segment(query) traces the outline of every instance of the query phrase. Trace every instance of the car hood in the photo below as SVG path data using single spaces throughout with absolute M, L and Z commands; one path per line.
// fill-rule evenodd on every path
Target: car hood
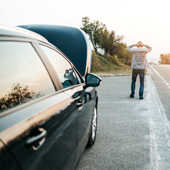
M 21 25 L 17 27 L 26 28 L 24 29 L 30 30 L 39 34 L 46 38 L 48 41 L 62 51 L 70 60 L 75 66 L 82 76 L 86 75 L 85 74 L 90 72 L 91 66 L 92 54 L 92 50 L 90 42 L 87 35 L 80 29 L 72 27 L 53 25 Z

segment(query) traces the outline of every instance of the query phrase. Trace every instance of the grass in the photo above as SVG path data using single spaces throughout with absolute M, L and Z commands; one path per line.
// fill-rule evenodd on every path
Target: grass
M 95 54 L 93 54 L 92 63 L 92 67 L 91 72 L 97 74 L 130 74 L 132 73 L 132 69 L 131 67 L 126 65 L 122 66 L 119 66 L 110 62 L 106 59 L 103 57 L 99 56 Z

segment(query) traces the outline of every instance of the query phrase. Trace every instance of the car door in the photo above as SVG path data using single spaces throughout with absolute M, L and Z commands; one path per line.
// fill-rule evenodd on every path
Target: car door
M 77 144 L 76 161 L 78 161 L 80 156 L 84 150 L 85 147 L 87 143 L 91 126 L 92 117 L 96 99 L 95 92 L 94 88 L 92 87 L 84 88 L 85 84 L 81 77 L 78 73 L 64 57 L 58 52 L 46 46 L 42 45 L 41 46 L 42 49 L 48 57 L 54 69 L 58 75 L 62 87 L 64 92 L 69 95 L 72 102 L 73 107 L 78 109 L 77 110 Z
M 84 102 L 82 110 L 77 112 L 77 120 L 78 118 L 77 127 L 77 147 L 76 160 L 79 160 L 80 157 L 82 153 L 83 153 L 89 139 L 89 137 L 91 130 L 91 126 L 93 114 L 94 109 L 96 102 L 96 96 L 95 89 L 92 87 L 86 87 L 88 88 L 83 88 L 83 97 L 84 99 L 83 104 Z
M 53 76 L 51 77 L 51 71 L 47 70 L 38 55 L 32 45 L 27 42 L 18 42 L 0 41 L 0 54 L 1 58 L 0 67 L 1 74 L 0 76 L 1 80 L 0 89 L 0 138 L 9 150 L 23 170 L 27 170 L 68 169 L 72 169 L 75 167 L 76 145 L 77 112 L 77 108 L 75 108 L 69 95 L 61 91 L 59 86 L 54 85 Z

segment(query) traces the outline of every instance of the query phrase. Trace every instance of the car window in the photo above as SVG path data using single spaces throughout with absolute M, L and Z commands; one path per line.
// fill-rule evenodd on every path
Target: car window
M 77 73 L 77 70 L 75 70 L 75 74 L 79 82 L 80 83 L 84 83 L 84 82 L 82 78 L 83 77 L 79 77 L 81 76 Z
M 30 101 L 55 92 L 55 88 L 43 64 L 38 55 L 31 44 L 26 42 L 14 42 L 0 41 L 0 97 L 0 114 L 6 110 L 17 106 Z
M 69 62 L 60 54 L 54 50 L 45 46 L 41 45 L 42 48 L 45 53 L 48 57 L 55 70 L 57 73 L 61 83 L 62 83 L 64 89 L 65 88 L 66 88 L 80 83 L 78 81 L 77 79 L 74 71 Z

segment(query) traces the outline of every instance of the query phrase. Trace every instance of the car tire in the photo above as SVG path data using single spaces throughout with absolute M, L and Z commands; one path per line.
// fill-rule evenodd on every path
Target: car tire
M 95 105 L 93 113 L 93 117 L 91 125 L 91 130 L 89 140 L 87 144 L 87 147 L 92 147 L 94 144 L 96 139 L 97 129 L 97 121 L 98 113 L 97 115 L 98 111 L 97 113 L 97 108 Z

